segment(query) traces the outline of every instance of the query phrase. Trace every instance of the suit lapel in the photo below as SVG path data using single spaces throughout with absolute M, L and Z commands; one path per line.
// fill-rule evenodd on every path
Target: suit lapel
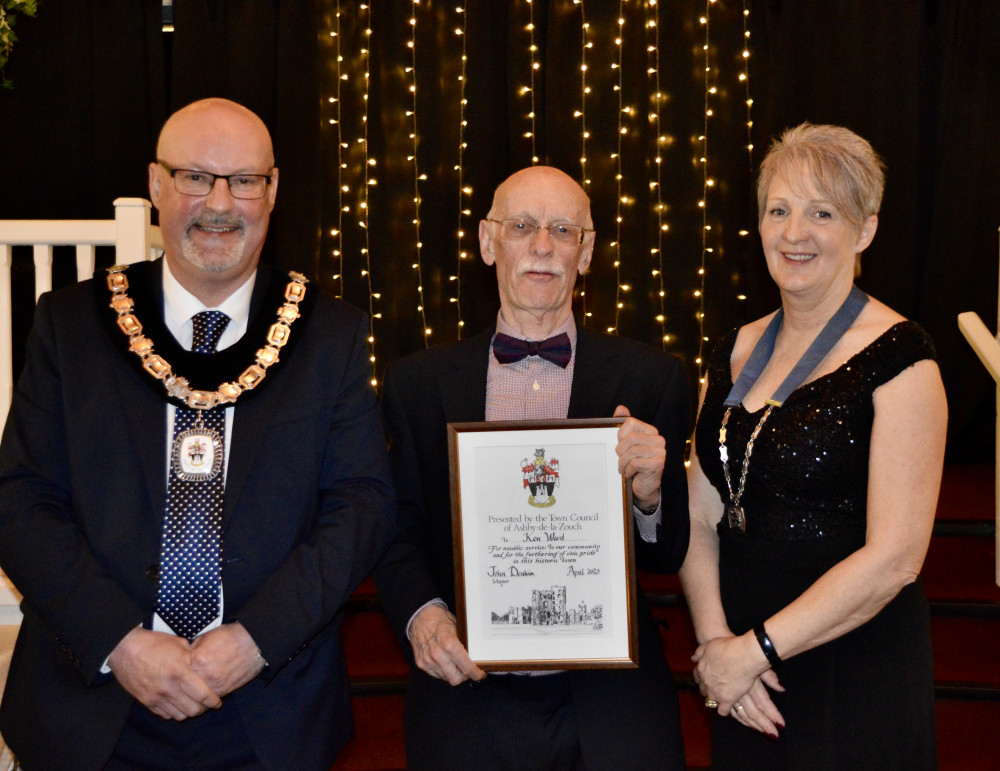
M 614 401 L 622 375 L 621 368 L 615 365 L 616 353 L 607 345 L 604 337 L 581 326 L 578 331 L 571 396 L 568 411 L 568 418 L 588 418 L 611 417 L 615 405 Z
M 139 379 L 145 375 L 121 363 L 117 353 L 115 370 L 123 407 L 130 430 L 130 437 L 122 444 L 129 447 L 139 460 L 150 499 L 148 503 L 152 515 L 161 519 L 166 495 L 166 468 L 164 455 L 166 446 L 166 401 Z M 162 259 L 147 266 L 134 266 L 129 275 L 130 281 L 148 283 L 154 302 L 154 306 L 141 312 L 148 313 L 163 313 L 162 272 Z M 159 529 L 152 529 L 154 533 L 158 543 Z
M 485 408 L 489 347 L 494 331 L 492 327 L 473 338 L 450 349 L 450 357 L 439 377 L 439 390 L 442 400 L 442 407 L 446 422 L 476 422 L 485 420 Z
M 261 446 L 260 439 L 269 425 L 276 408 L 281 402 L 281 394 L 285 387 L 284 379 L 270 381 L 265 389 L 243 403 L 237 403 L 231 424 L 230 456 L 228 461 L 223 510 L 223 529 L 227 525 L 245 486 Z M 268 266 L 261 263 L 258 270 L 251 299 L 249 319 L 255 319 L 258 313 L 265 311 L 262 304 L 274 271 Z
M 164 456 L 166 445 L 166 401 L 158 399 L 144 384 L 134 382 L 138 376 L 134 371 L 120 367 L 118 371 L 118 381 L 131 436 L 122 444 L 130 447 L 139 460 L 143 475 L 147 481 L 146 488 L 149 492 L 149 504 L 158 517 L 162 517 L 162 506 L 165 501 L 167 469 Z

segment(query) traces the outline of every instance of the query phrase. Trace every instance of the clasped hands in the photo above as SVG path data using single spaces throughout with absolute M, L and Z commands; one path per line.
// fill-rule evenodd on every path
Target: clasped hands
M 155 714 L 164 719 L 183 720 L 221 706 L 223 697 L 241 687 L 259 674 L 265 665 L 251 636 L 241 624 L 237 622 L 223 625 L 201 635 L 191 642 L 184 638 L 165 633 L 136 628 L 123 638 L 108 658 L 108 664 L 119 684 Z
M 757 662 L 762 656 L 752 632 L 738 637 L 729 633 L 711 639 L 699 646 L 692 657 L 695 664 L 693 676 L 703 696 L 718 702 L 718 711 L 721 716 L 731 715 L 743 725 L 763 733 L 776 740 L 780 729 L 785 727 L 784 719 L 771 700 L 767 687 L 780 692 L 784 690 L 776 673 L 765 664 L 761 667 Z

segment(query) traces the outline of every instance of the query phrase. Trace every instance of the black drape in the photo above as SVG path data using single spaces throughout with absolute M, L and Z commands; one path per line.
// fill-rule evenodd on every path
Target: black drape
M 303 269 L 352 302 L 381 315 L 373 326 L 377 374 L 386 362 L 423 346 L 457 338 L 459 307 L 469 335 L 491 321 L 497 308 L 494 272 L 479 261 L 475 232 L 497 182 L 536 157 L 581 179 L 580 23 L 590 21 L 587 169 L 598 237 L 593 268 L 575 302 L 582 323 L 661 345 L 684 358 L 694 379 L 699 352 L 730 327 L 772 310 L 777 300 L 758 248 L 742 72 L 743 8 L 750 26 L 753 166 L 773 135 L 804 120 L 844 124 L 867 138 L 888 162 L 888 182 L 878 234 L 864 260 L 861 287 L 927 327 L 937 343 L 951 408 L 949 454 L 955 460 L 990 457 L 993 445 L 993 383 L 958 333 L 955 316 L 973 309 L 992 327 L 996 302 L 998 205 L 992 181 L 1000 177 L 1000 51 L 1000 6 L 992 0 L 827 0 L 725 0 L 658 3 L 661 124 L 651 121 L 649 6 L 625 2 L 621 69 L 612 69 L 619 3 L 554 0 L 466 2 L 466 124 L 462 176 L 469 193 L 458 192 L 459 41 L 454 3 L 373 1 L 369 7 L 332 0 L 174 0 L 174 33 L 162 33 L 160 4 L 154 0 L 45 0 L 36 19 L 22 18 L 7 74 L 16 87 L 0 95 L 0 218 L 107 218 L 116 196 L 146 196 L 146 170 L 161 123 L 171 111 L 201 96 L 228 96 L 256 110 L 271 129 L 282 180 L 265 257 L 283 267 Z M 16 334 L 22 341 L 31 312 L 30 255 L 15 254 Z M 410 81 L 412 13 L 417 17 L 416 60 L 419 185 L 414 178 Z M 521 90 L 529 78 L 527 24 L 530 13 L 536 25 L 535 137 L 528 141 L 530 99 Z M 704 194 L 711 230 L 703 243 L 701 142 L 707 125 L 709 174 L 716 183 Z M 713 117 L 704 120 L 705 11 L 709 11 Z M 658 153 L 666 224 L 658 257 L 653 163 Z M 618 75 L 623 103 L 636 109 L 619 138 Z M 660 280 L 651 273 L 663 260 L 664 322 L 658 323 Z M 420 197 L 420 250 L 416 246 L 414 198 Z M 458 260 L 460 221 L 467 259 Z

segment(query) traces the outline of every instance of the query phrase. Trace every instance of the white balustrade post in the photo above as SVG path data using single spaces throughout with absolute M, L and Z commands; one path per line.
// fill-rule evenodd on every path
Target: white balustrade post
M 77 281 L 82 281 L 91 278 L 94 272 L 96 259 L 96 250 L 94 244 L 78 244 L 76 248 Z
M 9 411 L 13 390 L 12 349 L 11 274 L 12 258 L 12 247 L 7 244 L 0 244 L 0 431 L 1 433 Z M 20 620 L 20 612 L 18 607 L 20 596 L 7 577 L 0 570 L 0 624 L 18 624 Z
M 52 278 L 53 248 L 51 244 L 35 244 L 33 247 L 33 253 L 35 273 L 35 298 L 36 302 L 43 292 L 51 291 L 52 287 Z
M 116 263 L 124 265 L 139 262 L 150 259 L 151 213 L 151 203 L 145 199 L 137 198 L 119 198 L 114 201 L 117 234 L 116 243 Z

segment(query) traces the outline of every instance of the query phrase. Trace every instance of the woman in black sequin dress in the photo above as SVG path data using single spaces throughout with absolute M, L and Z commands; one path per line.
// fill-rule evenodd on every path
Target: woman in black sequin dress
M 945 397 L 931 342 L 922 329 L 881 303 L 852 290 L 857 259 L 874 237 L 883 185 L 882 164 L 867 142 L 844 128 L 804 124 L 788 131 L 771 147 L 758 179 L 759 227 L 768 268 L 783 300 L 772 351 L 743 395 L 727 397 L 744 368 L 775 313 L 728 334 L 708 362 L 689 475 L 692 524 L 690 549 L 681 573 L 698 640 L 695 674 L 708 707 L 717 706 L 712 739 L 713 769 L 927 769 L 936 767 L 932 665 L 927 604 L 918 578 L 931 533 L 942 468 L 946 422 Z M 802 383 L 770 410 L 767 404 L 818 334 L 854 294 L 861 296 L 861 311 L 818 362 L 809 361 Z

